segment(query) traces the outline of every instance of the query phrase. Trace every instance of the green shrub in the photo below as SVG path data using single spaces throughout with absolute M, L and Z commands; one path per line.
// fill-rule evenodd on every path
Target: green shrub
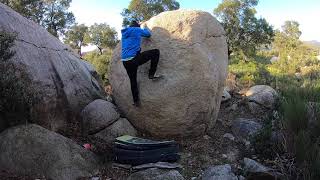
M 104 83 L 104 85 L 107 85 L 109 83 L 108 76 L 109 71 L 110 67 L 109 68 L 111 61 L 112 56 L 112 52 L 111 50 L 107 50 L 102 53 L 101 55 L 99 52 L 90 52 L 85 55 L 83 59 L 91 63 L 95 68 L 97 72 L 101 77 Z
M 284 128 L 287 132 L 286 142 L 290 142 L 287 145 L 287 150 L 291 153 L 293 153 L 299 166 L 303 171 L 304 177 L 300 177 L 303 179 L 320 179 L 320 119 L 320 93 L 319 88 L 313 87 L 306 87 L 304 88 L 289 88 L 282 93 L 284 98 L 282 100 L 281 106 L 281 110 L 283 117 L 283 122 Z M 315 105 L 312 109 L 310 105 L 310 101 Z M 313 123 L 311 123 L 313 118 L 315 118 Z
M 32 105 L 35 100 L 34 95 L 30 93 L 35 91 L 30 89 L 30 84 L 31 82 L 27 75 L 23 70 L 23 68 L 19 68 L 13 65 L 11 59 L 14 55 L 14 53 L 11 49 L 14 45 L 16 35 L 12 33 L 8 33 L 0 30 L 0 94 L 0 119 L 2 119 L 2 125 L 7 127 L 12 126 L 23 123 L 31 119 L 30 110 Z

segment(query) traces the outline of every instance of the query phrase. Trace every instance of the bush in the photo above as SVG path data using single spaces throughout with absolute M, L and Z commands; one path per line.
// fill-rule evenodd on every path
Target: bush
M 109 72 L 112 55 L 112 51 L 110 50 L 106 50 L 101 54 L 97 52 L 91 52 L 87 53 L 84 57 L 84 61 L 85 60 L 91 63 L 95 68 L 97 72 L 101 77 L 105 85 L 109 84 L 108 75 Z
M 294 155 L 299 166 L 303 171 L 303 179 L 320 179 L 320 111 L 320 93 L 319 88 L 311 87 L 307 87 L 303 88 L 295 88 L 289 89 L 283 93 L 284 97 L 282 101 L 281 109 L 284 128 L 287 133 L 286 141 L 288 142 L 287 147 L 287 151 Z M 314 107 L 312 109 L 309 103 L 312 103 Z
M 14 53 L 11 49 L 14 45 L 16 34 L 0 31 L 0 73 L 1 71 L 0 80 L 0 119 L 2 119 L 2 125 L 6 127 L 12 126 L 23 123 L 27 121 L 31 120 L 30 111 L 32 105 L 35 100 L 34 96 L 29 92 L 34 92 L 30 88 L 30 84 L 31 82 L 26 73 L 17 67 L 13 65 L 11 59 L 14 55 Z

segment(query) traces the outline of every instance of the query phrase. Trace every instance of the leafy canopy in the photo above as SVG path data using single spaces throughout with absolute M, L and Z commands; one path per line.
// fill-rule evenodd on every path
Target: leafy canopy
M 77 25 L 77 24 L 73 26 L 70 29 L 65 35 L 64 43 L 65 43 L 71 46 L 71 48 L 78 50 L 78 51 L 81 56 L 81 47 L 87 45 L 84 40 L 85 40 L 85 36 L 87 36 L 88 31 L 88 27 L 83 24 Z
M 174 10 L 179 9 L 180 5 L 177 1 L 173 0 L 131 0 L 130 4 L 129 4 L 128 8 L 124 9 L 121 14 L 124 18 L 123 22 L 123 26 L 129 25 L 129 24 L 132 20 L 136 20 L 140 22 L 145 21 L 158 14 L 165 11 Z
M 271 43 L 273 39 L 274 34 L 273 29 L 264 18 L 255 18 L 256 11 L 254 7 L 258 5 L 258 0 L 224 0 L 214 11 L 215 15 L 220 19 L 223 26 L 226 32 L 229 51 L 229 55 L 232 53 L 239 53 L 249 57 L 254 55 L 257 49 L 259 49 L 263 45 L 267 45 Z
M 117 33 L 115 29 L 110 27 L 109 25 L 105 23 L 99 24 L 96 23 L 90 27 L 89 30 L 87 38 L 86 37 L 86 42 L 89 42 L 95 45 L 96 45 L 100 52 L 101 55 L 104 48 L 108 48 L 112 49 L 117 45 L 118 41 Z
M 57 37 L 58 37 L 59 33 L 63 34 L 66 28 L 67 29 L 74 23 L 75 19 L 73 13 L 68 11 L 70 4 L 72 0 L 0 0 L 0 2 L 7 5 L 19 13 L 27 18 L 32 20 L 46 28 L 50 33 Z

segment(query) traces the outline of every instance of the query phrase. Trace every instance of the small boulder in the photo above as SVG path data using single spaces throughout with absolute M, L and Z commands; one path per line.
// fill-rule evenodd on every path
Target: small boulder
M 169 170 L 154 168 L 150 168 L 150 169 L 139 171 L 130 175 L 127 180 L 184 180 L 183 176 L 176 170 Z
M 23 175 L 44 175 L 46 178 L 56 180 L 75 180 L 81 177 L 88 177 L 94 175 L 99 166 L 99 162 L 96 156 L 90 151 L 85 150 L 85 149 L 71 140 L 58 134 L 33 124 L 22 125 L 10 128 L 0 134 L 0 170 L 3 170 Z
M 120 116 L 116 109 L 115 105 L 114 105 L 110 102 L 101 99 L 97 99 L 89 104 L 83 109 L 81 113 L 82 119 L 82 124 L 83 134 L 86 135 L 90 134 L 94 134 L 104 129 L 113 123 L 120 118 Z
M 105 129 L 96 134 L 92 135 L 92 138 L 95 139 L 104 144 L 107 146 L 111 147 L 111 146 L 115 139 L 116 138 L 120 136 L 125 135 L 137 136 L 138 132 L 136 130 L 127 119 L 123 118 L 121 118 L 115 122 L 111 125 Z
M 270 180 L 283 179 L 283 175 L 274 171 L 273 169 L 266 167 L 263 165 L 253 160 L 248 158 L 244 158 L 244 170 L 247 175 L 247 179 L 251 180 L 259 179 Z
M 226 165 L 213 166 L 209 167 L 204 173 L 202 176 L 202 180 L 238 180 L 237 176 L 232 172 L 231 167 L 229 164 L 224 164 Z
M 256 119 L 252 119 L 238 118 L 232 122 L 232 131 L 234 135 L 242 139 L 248 139 L 254 135 L 260 130 L 262 129 L 262 125 L 255 121 L 259 121 Z
M 272 87 L 265 85 L 258 85 L 250 88 L 245 94 L 248 100 L 248 104 L 249 108 L 252 113 L 257 113 L 266 110 L 274 109 L 275 107 L 275 105 L 278 99 L 278 94 Z

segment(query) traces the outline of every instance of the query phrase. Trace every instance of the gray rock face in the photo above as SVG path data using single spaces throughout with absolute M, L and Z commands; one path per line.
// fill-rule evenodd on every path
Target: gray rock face
M 205 171 L 202 177 L 202 180 L 238 180 L 237 176 L 232 172 L 231 167 L 229 164 L 225 164 L 225 165 L 214 166 L 210 167 L 206 170 Z
M 30 125 L 22 125 L 8 129 L 0 134 L 0 170 L 6 170 L 17 174 L 34 175 L 44 175 L 46 178 L 56 180 L 74 180 L 80 177 L 88 177 L 94 174 L 99 165 L 97 158 L 91 151 L 88 151 L 71 140 L 37 125 L 28 124 Z
M 58 39 L 47 32 L 46 30 L 35 23 L 23 17 L 6 6 L 0 3 L 0 29 L 9 32 L 16 32 L 18 35 L 13 49 L 16 53 L 12 60 L 15 66 L 20 68 L 27 73 L 32 82 L 30 85 L 37 95 L 39 99 L 38 103 L 32 109 L 32 118 L 35 123 L 54 131 L 64 131 L 68 129 L 68 123 L 76 121 L 78 116 L 83 108 L 90 102 L 97 98 L 101 98 L 103 91 L 96 79 L 90 73 L 82 63 L 78 56 L 72 52 L 70 48 L 63 44 Z
M 247 91 L 245 95 L 247 96 L 249 108 L 251 111 L 251 112 L 255 113 L 260 112 L 265 109 L 274 109 L 275 107 L 275 105 L 278 99 L 278 94 L 272 87 L 265 85 L 258 85 L 252 87 Z
M 214 126 L 218 113 L 222 96 L 224 82 L 227 75 L 227 66 L 228 62 L 226 38 L 225 33 L 221 25 L 213 16 L 206 12 L 185 10 L 172 11 L 164 12 L 150 19 L 145 24 L 152 32 L 151 39 L 142 39 L 142 51 L 156 48 L 160 50 L 160 59 L 157 73 L 165 75 L 164 79 L 156 82 L 148 80 L 148 71 L 151 63 L 147 63 L 139 68 L 138 73 L 138 81 L 140 92 L 140 97 L 142 106 L 138 108 L 132 107 L 132 98 L 129 79 L 121 61 L 121 44 L 114 50 L 111 67 L 110 81 L 113 88 L 114 100 L 126 117 L 140 130 L 151 135 L 167 137 L 172 136 L 190 136 L 203 135 L 206 129 Z
M 120 136 L 125 135 L 137 136 L 137 132 L 135 128 L 132 126 L 128 120 L 124 118 L 121 118 L 115 122 L 111 125 L 105 129 L 94 135 L 92 137 L 107 145 L 111 146 L 113 142 L 115 139 L 116 138 Z
M 232 122 L 232 130 L 233 134 L 237 137 L 239 137 L 243 139 L 248 139 L 252 136 L 256 134 L 262 127 L 262 126 L 260 123 L 256 122 L 258 120 L 254 119 L 250 119 L 238 118 Z
M 116 111 L 116 107 L 111 103 L 107 101 L 101 99 L 97 99 L 89 104 L 83 109 L 81 113 L 82 119 L 83 133 L 86 135 L 90 134 L 94 134 L 107 127 L 113 123 L 120 118 L 120 114 Z
M 184 180 L 183 176 L 177 171 L 175 170 L 168 170 L 153 168 L 152 168 L 145 170 L 136 172 L 129 176 L 127 180 Z

